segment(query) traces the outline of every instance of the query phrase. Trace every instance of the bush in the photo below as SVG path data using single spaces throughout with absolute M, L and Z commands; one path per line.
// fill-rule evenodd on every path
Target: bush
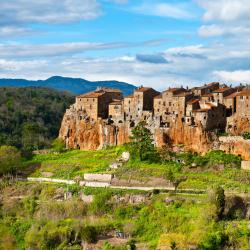
M 21 166 L 21 154 L 18 149 L 12 146 L 1 146 L 0 149 L 0 175 L 7 174 L 14 174 Z
M 81 232 L 81 235 L 84 240 L 88 243 L 96 243 L 97 241 L 97 231 L 95 227 L 91 226 L 87 226 L 83 228 Z
M 63 140 L 58 138 L 56 139 L 52 142 L 52 147 L 53 151 L 59 153 L 63 153 L 65 150 L 65 144 Z
M 248 132 L 244 132 L 243 131 L 242 136 L 244 140 L 249 140 L 250 138 L 250 133 Z

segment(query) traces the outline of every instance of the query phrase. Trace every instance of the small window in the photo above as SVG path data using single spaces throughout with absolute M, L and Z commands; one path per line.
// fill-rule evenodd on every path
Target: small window
M 240 100 L 243 100 L 243 96 L 240 96 Z
M 94 97 L 93 99 L 93 103 L 95 101 Z
M 171 106 L 171 102 L 169 102 L 169 106 Z

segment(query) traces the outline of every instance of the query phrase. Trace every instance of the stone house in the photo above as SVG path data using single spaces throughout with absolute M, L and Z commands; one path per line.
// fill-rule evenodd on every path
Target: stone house
M 124 120 L 124 114 L 123 101 L 119 100 L 115 100 L 109 104 L 109 119 L 111 119 L 115 122 L 120 122 L 121 124 Z
M 109 106 L 109 104 L 115 100 L 122 100 L 122 93 L 121 91 L 117 89 L 105 88 L 101 88 L 94 91 L 86 94 L 80 95 L 76 97 L 76 110 L 78 111 L 82 111 L 91 119 L 89 120 L 95 121 L 99 118 L 103 118 L 104 119 L 108 118 Z
M 206 130 L 221 129 L 225 129 L 226 125 L 226 109 L 224 105 L 218 103 L 214 103 L 210 102 L 212 103 L 207 103 L 201 104 L 201 108 L 196 110 L 191 111 L 194 118 L 194 123 L 197 125 L 202 125 L 203 129 Z
M 213 100 L 218 103 L 224 104 L 224 99 L 225 97 L 230 95 L 231 94 L 235 91 L 233 88 L 225 87 L 224 88 L 220 88 L 216 90 L 214 90 L 212 94 L 213 96 Z
M 133 94 L 128 96 L 124 98 L 124 111 L 125 119 L 128 120 L 133 120 L 138 121 L 142 119 L 144 119 L 143 116 L 144 112 L 153 112 L 153 107 L 154 97 L 160 94 L 159 93 L 159 92 L 151 88 L 143 87 L 141 87 L 136 90 L 135 90 Z
M 219 82 L 213 82 L 211 83 L 203 85 L 205 86 L 197 87 L 193 88 L 192 91 L 193 92 L 195 96 L 203 96 L 203 95 L 211 93 L 217 89 L 219 89 L 219 84 L 220 86 Z
M 236 94 L 236 112 L 237 116 L 242 117 L 250 117 L 250 90 L 244 90 Z

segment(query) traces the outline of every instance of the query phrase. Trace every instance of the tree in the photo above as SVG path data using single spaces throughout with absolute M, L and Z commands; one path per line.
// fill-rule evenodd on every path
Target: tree
M 215 206 L 216 210 L 216 215 L 218 220 L 220 220 L 222 217 L 225 207 L 225 195 L 223 187 L 217 186 L 211 190 L 209 194 L 210 202 Z
M 1 146 L 0 149 L 0 175 L 7 174 L 12 174 L 14 173 L 20 168 L 21 164 L 21 154 L 18 149 L 12 146 Z
M 63 140 L 58 138 L 56 139 L 52 142 L 52 147 L 54 151 L 60 153 L 64 152 L 65 148 L 65 144 Z
M 132 144 L 131 142 L 132 150 L 132 154 L 134 154 L 139 157 L 142 162 L 144 160 L 146 155 L 154 151 L 154 147 L 152 137 L 152 135 L 149 129 L 147 128 L 146 127 L 146 122 L 142 121 L 143 122 L 139 122 L 136 127 L 132 130 L 132 136 L 130 137 Z

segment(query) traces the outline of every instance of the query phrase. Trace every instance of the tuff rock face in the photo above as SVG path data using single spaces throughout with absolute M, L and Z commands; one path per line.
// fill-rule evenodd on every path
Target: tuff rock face
M 86 119 L 78 119 L 81 114 L 72 108 L 67 110 L 64 116 L 59 134 L 59 138 L 63 139 L 66 143 L 67 148 L 78 148 L 84 150 L 95 150 L 100 149 L 108 145 L 121 145 L 128 142 L 131 134 L 131 130 L 129 122 L 126 122 L 114 125 L 108 124 L 106 120 L 99 119 L 95 122 L 91 122 Z M 170 128 L 160 128 L 151 122 L 149 128 L 153 135 L 156 146 L 161 147 L 167 143 L 176 144 L 183 144 L 187 150 L 202 153 L 206 152 L 214 147 L 214 138 L 212 133 L 203 130 L 202 126 L 194 127 L 188 126 L 182 123 L 181 120 L 177 120 Z

